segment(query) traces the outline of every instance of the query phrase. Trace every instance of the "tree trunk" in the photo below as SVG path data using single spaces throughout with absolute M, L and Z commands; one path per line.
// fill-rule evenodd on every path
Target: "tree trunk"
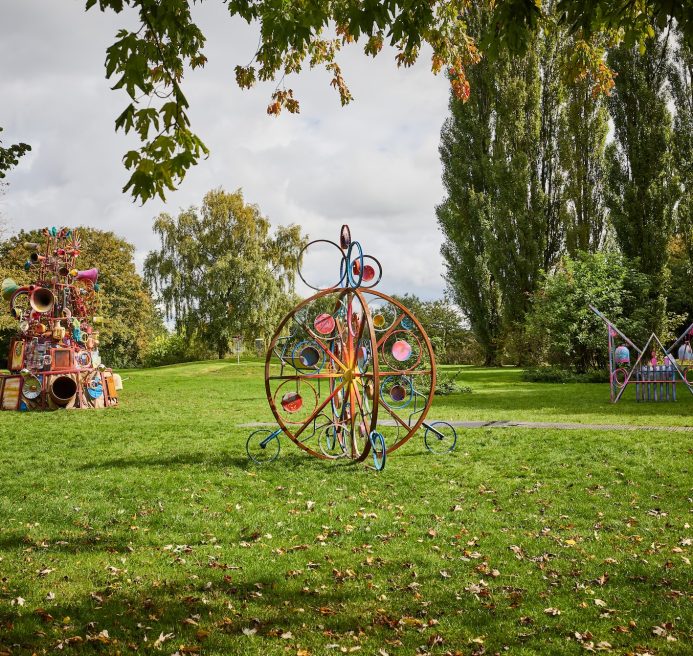
M 497 367 L 501 366 L 499 350 L 496 345 L 491 344 L 484 346 L 484 367 Z

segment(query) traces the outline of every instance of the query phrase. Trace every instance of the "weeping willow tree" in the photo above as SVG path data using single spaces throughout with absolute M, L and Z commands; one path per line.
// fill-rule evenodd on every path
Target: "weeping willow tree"
M 161 249 L 148 253 L 144 268 L 146 279 L 156 292 L 169 320 L 175 321 L 176 328 L 190 338 L 202 341 L 223 358 L 230 348 L 233 338 L 238 335 L 246 339 L 269 336 L 273 328 L 286 310 L 295 284 L 295 272 L 299 254 L 307 240 L 298 226 L 279 227 L 272 233 L 269 221 L 262 216 L 257 206 L 245 203 L 240 190 L 230 194 L 218 189 L 209 192 L 204 198 L 201 208 L 191 207 L 174 218 L 167 214 L 161 214 L 154 223 L 154 230 L 161 240 Z

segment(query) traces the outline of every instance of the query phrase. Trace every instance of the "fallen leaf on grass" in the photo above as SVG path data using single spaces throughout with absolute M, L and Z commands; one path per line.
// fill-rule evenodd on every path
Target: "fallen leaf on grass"
M 445 641 L 444 641 L 443 637 L 439 634 L 435 634 L 430 636 L 427 642 L 428 646 L 431 647 L 444 644 Z
M 51 623 L 53 620 L 53 616 L 42 608 L 39 608 L 35 609 L 34 614 L 40 617 L 43 621 L 47 623 Z
M 509 549 L 513 552 L 518 560 L 522 560 L 524 557 L 524 553 L 521 547 L 520 547 L 516 545 L 510 545 Z
M 87 641 L 92 642 L 98 642 L 104 644 L 110 644 L 111 640 L 108 631 L 105 629 L 95 635 L 86 634 Z
M 253 628 L 242 628 L 242 633 L 247 636 L 252 636 L 256 634 L 257 633 L 257 629 Z
M 561 614 L 561 611 L 556 608 L 550 607 L 544 609 L 544 613 L 550 616 L 557 616 Z
M 164 642 L 165 642 L 175 636 L 173 633 L 169 633 L 165 634 L 166 633 L 161 632 L 159 636 L 156 640 L 153 645 L 155 649 L 160 649 Z
M 667 622 L 652 628 L 652 634 L 658 637 L 663 637 L 669 642 L 674 642 L 678 640 L 669 632 L 673 628 L 673 624 Z

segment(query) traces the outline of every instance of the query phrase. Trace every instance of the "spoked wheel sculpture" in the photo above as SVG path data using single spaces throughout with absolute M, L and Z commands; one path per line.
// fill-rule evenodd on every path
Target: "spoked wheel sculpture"
M 277 430 L 256 431 L 247 439 L 247 453 L 255 462 L 269 462 L 279 455 L 279 435 L 282 431 L 298 446 L 315 457 L 360 462 L 372 456 L 374 469 L 383 470 L 387 456 L 407 442 L 422 424 L 426 427 L 425 445 L 433 452 L 451 451 L 456 440 L 453 427 L 443 422 L 425 423 L 435 388 L 435 359 L 429 339 L 419 321 L 398 301 L 374 289 L 382 275 L 381 265 L 374 257 L 364 254 L 360 243 L 351 240 L 349 226 L 342 226 L 339 244 L 325 240 L 312 241 L 303 250 L 329 248 L 339 256 L 339 282 L 323 288 L 309 283 L 299 268 L 300 279 L 319 292 L 294 308 L 280 323 L 268 349 L 265 367 L 265 384 L 268 401 L 279 426 Z

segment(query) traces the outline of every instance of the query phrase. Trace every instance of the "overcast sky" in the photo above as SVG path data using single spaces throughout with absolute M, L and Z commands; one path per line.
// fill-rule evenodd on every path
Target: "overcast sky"
M 336 239 L 341 223 L 350 223 L 354 237 L 383 262 L 384 278 L 378 289 L 387 293 L 412 292 L 426 298 L 440 297 L 444 289 L 440 251 L 441 235 L 435 222 L 435 206 L 443 197 L 438 147 L 440 129 L 447 113 L 447 81 L 430 73 L 430 58 L 425 54 L 413 69 L 397 69 L 391 52 L 384 51 L 373 61 L 357 46 L 345 49 L 339 59 L 355 100 L 343 109 L 323 70 L 307 71 L 287 81 L 301 102 L 301 114 L 269 117 L 265 111 L 275 85 L 267 83 L 246 91 L 236 88 L 233 66 L 248 63 L 257 44 L 257 30 L 239 20 L 231 20 L 220 0 L 211 0 L 194 8 L 194 18 L 208 38 L 206 68 L 190 73 L 184 83 L 194 129 L 211 150 L 211 156 L 189 172 L 179 191 L 168 194 L 167 204 L 154 200 L 141 207 L 120 191 L 128 177 L 120 159 L 132 142 L 114 130 L 114 120 L 128 102 L 124 93 L 111 91 L 104 72 L 105 51 L 119 27 L 132 25 L 132 16 L 84 12 L 84 0 L 2 0 L 0 15 L 0 123 L 3 143 L 29 142 L 33 149 L 7 177 L 10 184 L 0 203 L 0 209 L 14 230 L 52 225 L 88 225 L 112 231 L 136 244 L 138 264 L 158 244 L 151 230 L 153 219 L 161 210 L 174 214 L 181 208 L 199 204 L 206 191 L 219 186 L 231 191 L 242 187 L 246 201 L 256 203 L 273 224 L 300 223 L 311 238 Z

